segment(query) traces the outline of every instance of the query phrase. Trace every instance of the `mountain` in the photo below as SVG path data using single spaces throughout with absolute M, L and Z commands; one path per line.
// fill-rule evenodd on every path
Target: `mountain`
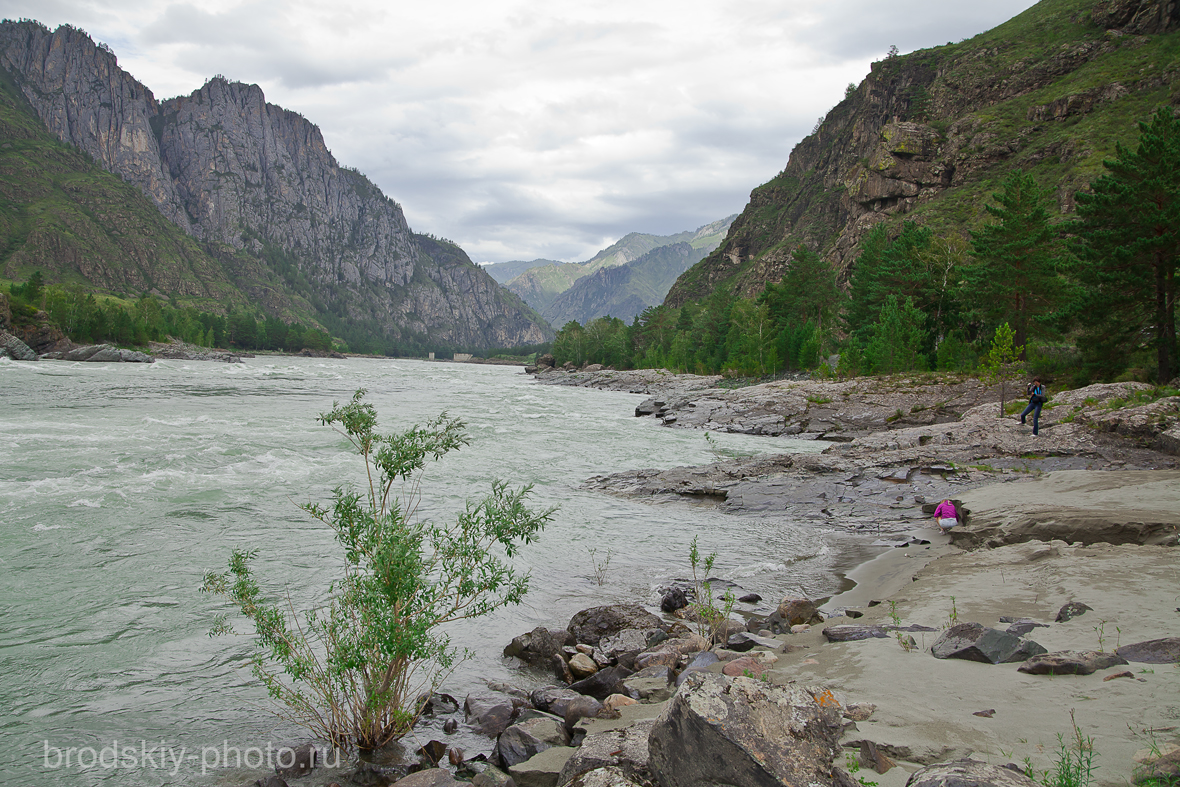
M 507 283 L 507 287 L 543 315 L 548 314 L 551 324 L 559 326 L 571 319 L 583 320 L 570 315 L 595 312 L 594 317 L 609 313 L 620 318 L 622 314 L 601 311 L 605 304 L 644 303 L 639 310 L 655 304 L 650 301 L 652 288 L 659 291 L 656 304 L 662 300 L 675 275 L 664 284 L 661 278 L 669 268 L 666 262 L 651 263 L 649 272 L 634 278 L 629 274 L 610 277 L 601 275 L 581 293 L 572 295 L 568 303 L 580 303 L 569 311 L 554 305 L 565 294 L 577 286 L 583 278 L 597 272 L 636 263 L 655 250 L 678 244 L 688 245 L 692 251 L 688 256 L 672 255 L 673 265 L 683 265 L 682 271 L 720 244 L 736 215 L 707 224 L 695 230 L 663 236 L 632 232 L 586 261 L 578 263 L 553 263 L 528 269 Z M 632 281 L 642 292 L 628 291 Z
M 1135 145 L 1138 123 L 1161 105 L 1180 106 L 1180 3 L 1162 0 L 1044 0 L 1016 17 L 973 39 L 877 61 L 861 84 L 827 114 L 816 131 L 794 147 L 784 171 L 752 192 L 749 203 L 717 250 L 679 277 L 664 302 L 674 307 L 703 298 L 721 287 L 747 298 L 782 278 L 793 250 L 802 244 L 815 250 L 846 275 L 855 259 L 858 242 L 875 223 L 911 220 L 930 226 L 939 236 L 962 235 L 988 220 L 983 207 L 1012 170 L 1026 170 L 1055 194 L 1060 218 L 1074 212 L 1074 194 L 1102 172 L 1102 160 L 1114 157 L 1116 144 Z
M 561 265 L 560 261 L 539 258 L 531 261 L 516 260 L 483 265 L 483 269 L 500 284 L 505 284 L 512 279 L 531 269 L 551 265 Z
M 83 210 L 67 184 L 55 182 L 57 197 L 41 203 L 50 213 L 33 211 L 24 181 L 40 176 L 20 167 L 8 169 L 16 178 L 0 214 L 19 218 L 6 222 L 0 271 L 12 279 L 42 268 L 47 281 L 75 281 L 108 292 L 160 291 L 228 306 L 247 302 L 273 314 L 303 314 L 331 328 L 360 329 L 400 348 L 508 346 L 540 342 L 552 337 L 552 330 L 516 296 L 504 290 L 454 243 L 411 232 L 399 206 L 359 172 L 339 165 L 327 148 L 319 128 L 301 116 L 267 102 L 260 88 L 215 77 L 190 95 L 161 101 L 117 64 L 115 54 L 68 24 L 52 32 L 34 21 L 0 23 L 0 63 L 14 95 L 5 110 L 27 118 L 8 122 L 30 133 L 45 131 L 82 152 L 96 165 L 135 187 L 187 240 L 143 217 L 142 202 L 111 209 L 136 215 L 145 238 L 185 251 L 155 254 L 155 264 L 143 266 L 127 243 L 109 242 L 96 262 L 96 246 L 71 229 Z M 86 181 L 94 192 L 103 191 L 110 182 L 89 174 Z M 128 196 L 125 189 L 90 198 L 119 201 Z M 126 236 L 126 228 L 107 228 L 107 239 Z M 30 114 L 43 128 L 32 129 Z
M 542 310 L 542 315 L 553 325 L 559 327 L 572 319 L 584 325 L 597 317 L 610 316 L 629 322 L 646 308 L 660 304 L 679 275 L 709 254 L 724 238 L 734 216 L 702 226 L 696 231 L 665 237 L 681 237 L 685 240 L 655 247 L 635 260 L 619 265 L 599 268 L 583 276 Z M 605 254 L 601 253 L 594 259 L 603 259 Z

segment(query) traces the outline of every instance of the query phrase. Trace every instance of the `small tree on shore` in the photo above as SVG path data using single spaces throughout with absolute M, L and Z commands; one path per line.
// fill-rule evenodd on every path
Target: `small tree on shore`
M 1014 344 L 1014 332 L 1006 322 L 997 327 L 989 352 L 981 361 L 981 369 L 986 383 L 990 385 L 999 382 L 1001 389 L 1001 398 L 998 418 L 1003 418 L 1006 404 L 1006 386 L 1008 381 L 1019 375 L 1021 371 L 1017 362 L 1024 348 Z
M 307 613 L 302 623 L 287 598 L 282 604 L 267 601 L 249 566 L 256 550 L 234 550 L 226 572 L 206 574 L 203 590 L 224 595 L 255 627 L 258 646 L 252 660 L 253 671 L 274 698 L 287 707 L 279 714 L 341 748 L 375 749 L 409 732 L 422 709 L 422 698 L 434 690 L 460 657 L 440 627 L 452 621 L 481 616 L 508 604 L 519 604 L 528 590 L 529 575 L 518 575 L 508 562 L 520 545 L 530 543 L 551 517 L 553 510 L 535 511 L 524 506 L 530 487 L 512 491 L 502 482 L 493 482 L 491 494 L 478 504 L 469 503 L 453 524 L 421 522 L 414 516 L 419 498 L 419 472 L 426 463 L 468 443 L 463 423 L 444 414 L 424 426 L 388 435 L 378 435 L 376 409 L 363 401 L 363 388 L 343 407 L 337 403 L 317 420 L 343 433 L 365 462 L 366 477 L 360 493 L 349 487 L 336 487 L 331 509 L 309 502 L 299 507 L 331 528 L 344 551 L 344 576 L 329 584 L 327 604 Z M 231 633 L 223 616 L 209 633 Z

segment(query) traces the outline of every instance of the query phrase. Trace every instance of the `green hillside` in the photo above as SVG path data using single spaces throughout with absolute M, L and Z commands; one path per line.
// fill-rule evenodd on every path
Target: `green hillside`
M 1096 3 L 1092 0 L 1044 0 L 1013 19 L 971 39 L 880 61 L 862 83 L 830 111 L 816 132 L 799 143 L 782 173 L 756 189 L 722 247 L 683 275 L 668 295 L 669 306 L 704 298 L 719 289 L 747 297 L 760 292 L 765 282 L 781 280 L 793 249 L 806 244 L 847 275 L 859 242 L 873 225 L 884 220 L 895 231 L 907 219 L 929 226 L 940 236 L 961 236 L 985 223 L 984 203 L 1012 171 L 1027 171 L 1054 194 L 1058 217 L 1065 218 L 1074 212 L 1074 194 L 1097 176 L 1118 145 L 1135 141 L 1138 123 L 1160 106 L 1180 104 L 1180 38 L 1171 19 L 1159 3 Z

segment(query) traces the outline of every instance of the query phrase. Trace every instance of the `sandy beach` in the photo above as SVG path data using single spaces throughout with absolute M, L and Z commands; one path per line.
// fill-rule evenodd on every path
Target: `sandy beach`
M 967 552 L 952 547 L 950 537 L 925 528 L 912 533 L 933 543 L 892 550 L 850 572 L 856 587 L 829 600 L 824 609 L 832 613 L 848 607 L 865 613 L 857 619 L 836 617 L 805 633 L 784 637 L 790 645 L 803 647 L 781 655 L 772 673 L 776 681 L 797 681 L 830 689 L 844 702 L 872 702 L 878 710 L 844 737 L 846 747 L 868 739 L 901 766 L 875 779 L 884 787 L 903 784 L 909 773 L 922 765 L 968 756 L 996 764 L 1030 761 L 1038 772 L 1053 767 L 1060 733 L 1072 737 L 1071 710 L 1082 733 L 1093 738 L 1099 785 L 1126 784 L 1132 778 L 1137 751 L 1180 743 L 1180 664 L 1128 664 L 1085 675 L 1028 675 L 1017 671 L 1018 663 L 993 665 L 932 657 L 928 648 L 951 622 L 970 622 L 1004 630 L 1000 617 L 1029 618 L 1044 625 L 1025 635 L 1050 650 L 1114 650 L 1121 645 L 1180 635 L 1180 556 L 1171 546 L 1035 541 Z M 1125 520 L 1179 517 L 1180 472 L 1167 471 L 1145 474 L 1112 471 L 1052 474 L 1025 484 L 988 486 L 963 495 L 981 520 L 1034 499 L 1059 522 L 1091 501 L 1097 509 L 1115 508 Z M 916 624 L 936 631 L 911 633 L 920 647 L 908 653 L 894 637 L 848 642 L 827 642 L 821 629 L 838 624 L 891 624 L 894 613 L 903 627 Z M 1068 602 L 1082 602 L 1093 609 L 1065 623 L 1053 622 L 1060 608 Z M 1103 679 L 1127 671 L 1132 677 Z M 1154 493 L 1143 494 L 1147 482 Z

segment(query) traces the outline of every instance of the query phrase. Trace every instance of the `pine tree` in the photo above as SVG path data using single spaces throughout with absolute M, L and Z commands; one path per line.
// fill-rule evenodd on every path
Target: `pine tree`
M 1140 122 L 1140 141 L 1135 151 L 1118 144 L 1116 159 L 1103 162 L 1107 172 L 1091 184 L 1091 193 L 1077 194 L 1079 220 L 1075 226 L 1077 238 L 1074 248 L 1080 260 L 1076 273 L 1086 292 L 1075 308 L 1089 332 L 1080 344 L 1087 350 L 1090 362 L 1109 375 L 1125 364 L 1128 353 L 1140 345 L 1142 334 L 1149 334 L 1156 353 L 1158 379 L 1165 383 L 1177 373 L 1175 310 L 1177 294 L 1175 276 L 1180 247 L 1180 122 L 1169 107 L 1161 107 L 1149 122 Z
M 992 341 L 989 352 L 980 362 L 985 381 L 989 384 L 999 383 L 1001 387 L 1001 396 L 998 417 L 1003 417 L 1006 404 L 1007 382 L 1021 373 L 1017 361 L 1023 353 L 1025 347 L 1014 344 L 1014 332 L 1006 321 L 998 326 Z
M 986 209 L 997 221 L 972 234 L 972 251 L 976 263 L 965 269 L 966 293 L 977 314 L 991 325 L 1003 320 L 1012 325 L 1015 345 L 1025 347 L 1030 333 L 1044 333 L 1043 323 L 1035 319 L 1051 312 L 1060 288 L 1056 267 L 1059 250 L 1058 232 L 1050 225 L 1045 193 L 1030 174 L 1015 171 L 1003 182 L 1003 191 L 992 195 L 997 205 L 987 205 Z

